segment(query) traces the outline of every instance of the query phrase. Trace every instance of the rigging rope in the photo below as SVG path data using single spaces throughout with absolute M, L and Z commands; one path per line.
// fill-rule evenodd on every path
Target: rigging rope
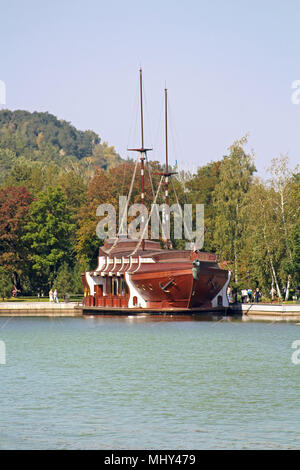
M 160 182 L 156 193 L 154 201 L 152 205 L 151 210 L 146 223 L 144 229 L 142 233 L 139 241 L 137 245 L 134 250 L 129 256 L 133 256 L 138 250 L 143 240 L 145 233 L 148 228 L 148 224 L 152 214 L 154 206 L 155 208 L 156 206 L 156 202 L 160 189 L 163 180 L 163 176 L 161 176 Z
M 183 216 L 184 228 L 186 233 L 187 231 L 188 237 L 191 241 L 191 238 L 190 233 L 186 225 L 185 220 L 182 213 L 182 209 L 179 203 L 177 193 L 172 179 L 171 177 L 171 181 L 175 195 L 176 199 L 177 206 L 179 206 L 181 215 L 182 218 Z
M 147 153 L 146 155 L 146 162 L 149 176 L 150 182 L 153 198 L 155 198 L 155 195 L 153 183 L 151 169 L 151 167 L 148 160 Z M 162 232 L 162 223 L 158 213 L 159 226 Z
M 127 212 L 129 201 L 131 197 L 132 192 L 135 178 L 137 169 L 138 162 L 139 160 L 139 155 L 136 160 L 136 162 L 133 175 L 131 182 L 130 190 L 129 191 L 128 196 L 124 210 L 118 232 L 117 236 L 112 246 L 108 251 L 107 253 L 109 254 L 116 245 L 118 241 L 118 237 L 120 234 L 121 227 L 123 226 L 124 218 L 126 214 L 127 216 Z

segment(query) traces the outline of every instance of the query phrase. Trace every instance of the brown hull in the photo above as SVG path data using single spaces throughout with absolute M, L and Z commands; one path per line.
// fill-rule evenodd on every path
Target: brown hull
M 142 307 L 144 311 L 159 310 L 208 308 L 220 306 L 228 306 L 224 300 L 221 292 L 228 279 L 228 272 L 219 268 L 215 255 L 208 253 L 199 253 L 183 250 L 162 250 L 157 242 L 146 241 L 144 250 L 133 252 L 136 242 L 124 238 L 114 247 L 113 241 L 108 241 L 104 246 L 100 248 L 98 269 L 81 275 L 85 293 L 83 301 L 83 306 L 110 309 L 134 309 Z M 194 262 L 198 263 L 196 268 Z
M 205 267 L 202 268 L 198 280 L 194 280 L 191 270 L 191 266 L 185 268 L 176 266 L 167 270 L 158 272 L 156 265 L 156 270 L 138 273 L 131 275 L 131 281 L 147 302 L 147 308 L 185 308 L 210 307 L 212 300 L 224 286 L 228 278 L 227 272 L 217 268 Z

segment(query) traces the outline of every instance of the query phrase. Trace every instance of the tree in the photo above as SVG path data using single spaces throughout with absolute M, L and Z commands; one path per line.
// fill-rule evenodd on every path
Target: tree
M 216 251 L 216 248 L 214 240 L 214 236 L 215 220 L 216 216 L 214 204 L 214 192 L 220 180 L 220 173 L 221 161 L 212 162 L 198 169 L 197 173 L 186 185 L 190 192 L 189 197 L 190 201 L 194 204 L 204 204 L 205 229 L 204 244 L 204 249 L 208 251 Z
M 263 181 L 256 179 L 253 182 L 246 196 L 244 205 L 242 210 L 242 214 L 246 222 L 243 235 L 243 245 L 241 249 L 241 266 L 240 270 L 243 272 L 244 278 L 248 278 L 253 283 L 269 295 L 271 287 L 276 288 L 278 298 L 281 298 L 280 279 L 280 269 L 285 250 L 281 232 L 279 229 L 280 222 L 274 209 L 274 202 L 276 195 L 274 189 L 270 187 Z
M 12 286 L 11 277 L 7 271 L 5 270 L 3 266 L 0 266 L 0 296 L 3 300 L 8 297 L 11 297 L 11 292 Z
M 134 172 L 136 166 L 136 177 L 133 183 L 130 204 L 140 202 L 140 195 L 141 191 L 139 175 L 140 171 L 139 166 L 132 162 L 127 162 L 106 171 L 99 169 L 94 178 L 90 181 L 87 192 L 86 201 L 79 212 L 79 228 L 77 232 L 77 242 L 76 249 L 78 258 L 81 263 L 86 263 L 92 266 L 96 264 L 99 246 L 104 242 L 96 237 L 96 226 L 100 219 L 96 215 L 96 210 L 99 205 L 107 203 L 112 204 L 116 210 L 117 220 L 119 220 L 119 196 L 128 194 Z M 145 201 L 149 209 L 153 199 L 153 195 L 148 170 L 146 167 L 145 176 Z M 155 189 L 157 186 L 157 181 L 160 177 L 156 174 L 160 168 L 158 162 L 151 162 L 151 172 Z
M 23 236 L 25 232 L 24 226 L 26 223 L 30 205 L 32 201 L 32 197 L 25 187 L 9 187 L 5 189 L 0 189 L 0 265 L 4 266 L 6 270 L 11 273 L 14 284 L 20 287 L 20 277 L 27 268 L 26 263 L 26 248 L 23 240 Z
M 0 184 L 5 182 L 16 160 L 16 155 L 13 151 L 8 148 L 0 148 Z
M 289 159 L 287 155 L 282 155 L 278 158 L 272 159 L 271 165 L 269 169 L 271 177 L 269 181 L 270 187 L 274 189 L 273 206 L 274 217 L 276 217 L 278 222 L 277 230 L 280 232 L 284 251 L 281 262 L 281 272 L 282 284 L 286 286 L 286 291 L 285 300 L 288 300 L 291 282 L 295 282 L 296 273 L 294 272 L 292 246 L 292 234 L 296 219 L 299 212 L 300 200 L 299 183 L 295 177 L 298 167 L 293 172 L 289 167 Z
M 73 280 L 72 271 L 66 262 L 64 262 L 60 267 L 53 285 L 54 288 L 57 289 L 60 296 L 64 297 L 72 292 L 73 292 Z
M 295 282 L 299 287 L 300 283 L 300 216 L 298 216 L 298 219 L 293 229 L 292 236 L 292 266 Z
M 58 271 L 57 276 L 54 282 L 53 287 L 58 290 L 59 296 L 64 297 L 68 294 L 79 294 L 83 293 L 83 290 L 81 280 L 81 275 L 80 277 L 81 271 L 80 266 L 77 262 L 73 269 L 65 262 L 61 266 Z M 86 271 L 83 268 L 82 271 Z
M 252 176 L 255 170 L 252 156 L 245 153 L 243 147 L 247 142 L 247 138 L 245 137 L 233 143 L 229 150 L 229 156 L 225 156 L 220 166 L 219 181 L 214 191 L 213 196 L 214 206 L 216 214 L 214 236 L 214 241 L 218 254 L 222 260 L 227 260 L 234 274 L 234 281 L 238 282 L 238 274 L 241 255 L 240 256 L 244 241 L 243 235 L 246 221 L 243 217 L 242 213 L 242 209 L 245 203 L 245 196 L 249 190 L 251 184 Z
M 52 285 L 60 267 L 64 262 L 72 264 L 74 254 L 75 226 L 71 221 L 71 217 L 64 194 L 60 188 L 49 188 L 45 193 L 41 193 L 35 202 L 33 202 L 30 209 L 30 219 L 25 228 L 27 233 L 22 237 L 30 251 L 29 259 L 36 276 L 39 287 Z
M 95 166 L 101 168 L 105 169 L 109 169 L 117 166 L 123 161 L 115 149 L 114 146 L 109 146 L 107 142 L 103 142 L 103 144 L 96 145 L 93 151 L 92 160 Z

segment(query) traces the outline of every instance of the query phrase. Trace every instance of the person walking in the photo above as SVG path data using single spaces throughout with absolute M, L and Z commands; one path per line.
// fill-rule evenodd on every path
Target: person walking
M 242 303 L 246 303 L 247 299 L 247 291 L 246 289 L 242 289 L 241 291 L 241 295 Z
M 252 289 L 249 288 L 248 291 L 248 297 L 250 304 L 252 301 Z
M 58 297 L 58 293 L 56 289 L 54 291 L 54 302 L 59 303 Z
M 50 289 L 49 294 L 49 301 L 52 302 L 53 302 L 53 293 L 52 289 Z
M 229 286 L 227 289 L 227 298 L 229 303 L 232 303 L 231 290 L 231 289 Z

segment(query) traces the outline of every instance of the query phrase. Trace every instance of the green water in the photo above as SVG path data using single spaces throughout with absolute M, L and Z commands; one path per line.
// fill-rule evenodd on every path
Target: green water
M 6 365 L 0 365 L 0 449 L 209 449 L 300 448 L 300 365 L 294 365 L 291 360 L 293 340 L 300 340 L 300 326 L 293 323 L 262 323 L 234 321 L 168 321 L 161 319 L 133 319 L 127 318 L 0 318 L 0 339 L 6 343 Z

